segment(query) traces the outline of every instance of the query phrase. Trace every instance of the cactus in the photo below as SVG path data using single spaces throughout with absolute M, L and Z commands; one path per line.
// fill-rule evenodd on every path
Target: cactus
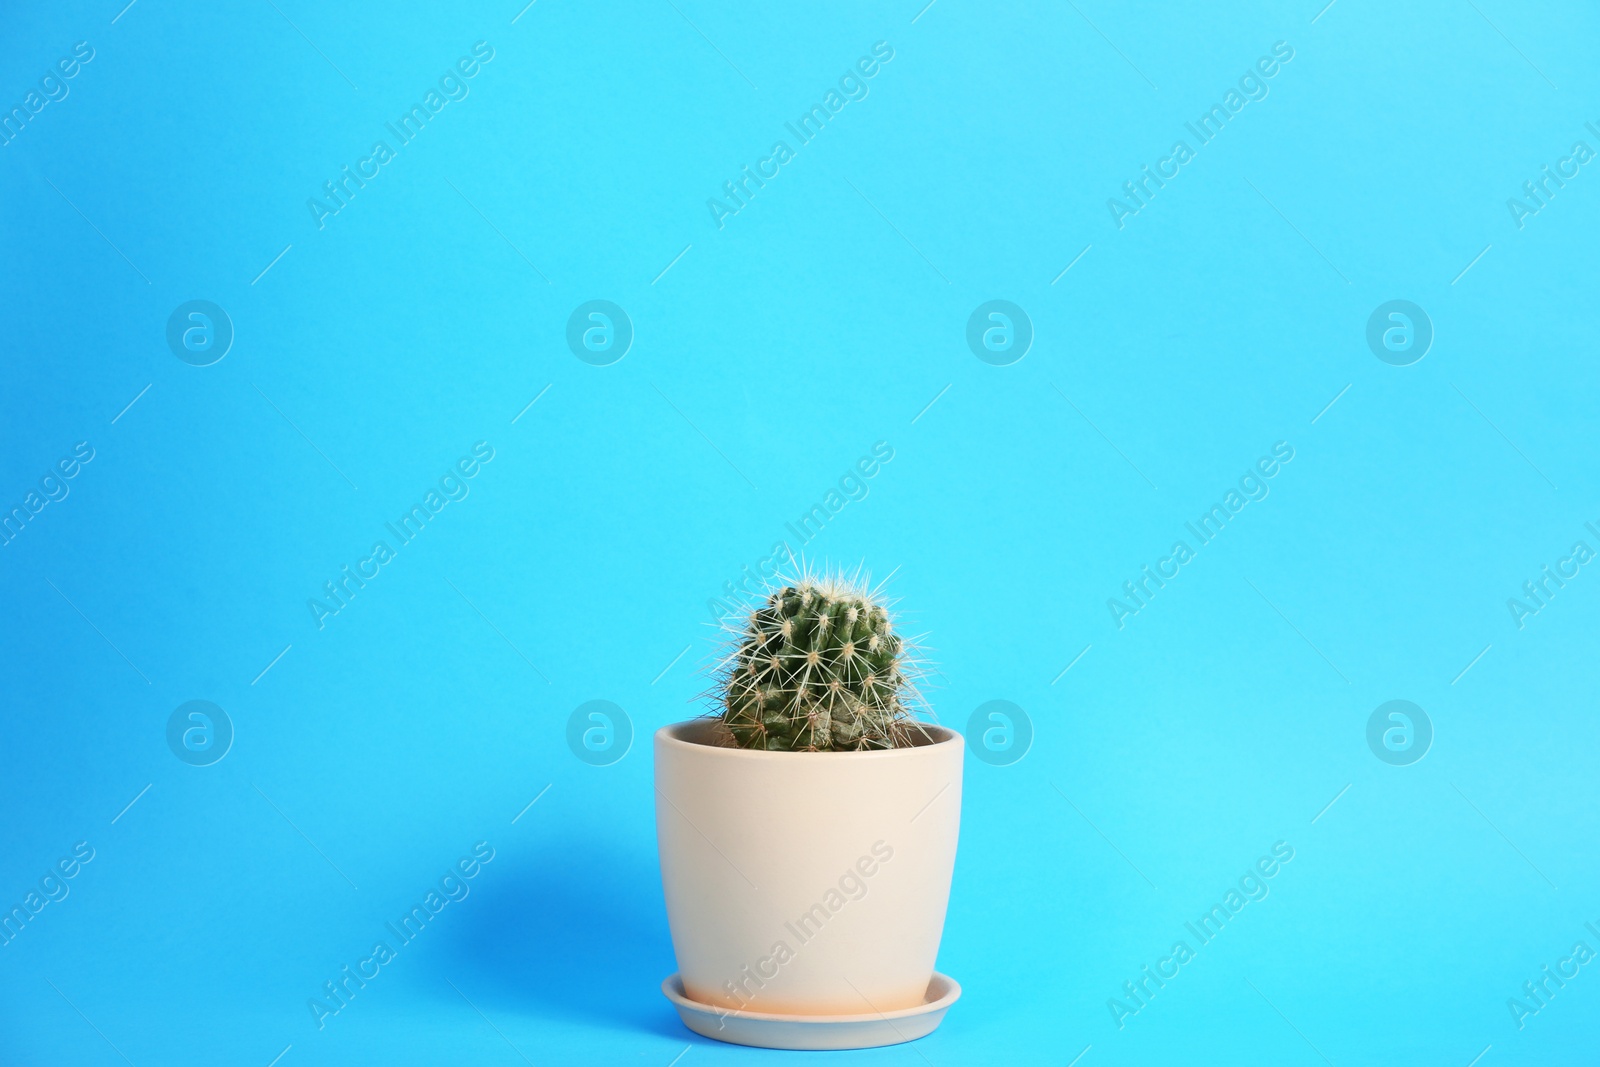
M 772 751 L 850 751 L 887 749 L 908 744 L 916 725 L 911 705 L 919 699 L 908 673 L 908 647 L 894 630 L 886 606 L 876 592 L 843 575 L 818 579 L 808 575 L 775 589 L 749 612 L 742 628 L 734 629 L 734 645 L 724 663 L 717 692 L 722 708 L 722 719 L 737 746 Z

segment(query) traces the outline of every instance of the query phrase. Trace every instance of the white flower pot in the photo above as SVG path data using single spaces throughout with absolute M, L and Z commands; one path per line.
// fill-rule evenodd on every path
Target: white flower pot
M 964 740 L 954 731 L 928 724 L 928 737 L 915 747 L 873 752 L 772 752 L 715 746 L 718 719 L 699 719 L 664 727 L 655 734 L 656 803 L 659 851 L 667 909 L 684 992 L 699 1004 L 747 1012 L 836 1015 L 888 1013 L 925 1004 L 941 937 L 958 838 Z

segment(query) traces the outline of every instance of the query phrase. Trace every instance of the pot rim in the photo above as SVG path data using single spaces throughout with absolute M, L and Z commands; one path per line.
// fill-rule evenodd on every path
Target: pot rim
M 763 1012 L 724 1007 L 695 1000 L 689 996 L 683 984 L 681 972 L 675 972 L 662 981 L 660 988 L 666 998 L 679 1008 L 726 1018 L 796 1024 L 809 1028 L 855 1024 L 884 1020 L 907 1019 L 946 1010 L 960 998 L 963 989 L 955 979 L 935 970 L 929 982 L 928 993 L 938 990 L 938 995 L 917 1005 L 885 1012 L 873 1011 L 862 1013 L 832 1013 L 818 1014 Z
M 711 755 L 715 758 L 782 760 L 804 757 L 809 760 L 886 760 L 915 758 L 918 753 L 928 754 L 943 750 L 950 745 L 963 746 L 965 740 L 960 733 L 950 727 L 918 720 L 920 726 L 936 738 L 931 743 L 891 749 L 860 751 L 792 752 L 749 749 L 708 744 L 678 736 L 681 731 L 717 721 L 714 716 L 703 716 L 662 726 L 654 734 L 657 745 L 666 744 L 677 748 Z

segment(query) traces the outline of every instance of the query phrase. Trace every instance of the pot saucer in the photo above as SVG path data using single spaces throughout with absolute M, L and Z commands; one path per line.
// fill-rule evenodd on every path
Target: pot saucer
M 838 1050 L 877 1047 L 911 1041 L 925 1036 L 939 1026 L 950 1006 L 959 998 L 962 989 L 954 979 L 934 971 L 922 1005 L 884 1013 L 820 1015 L 781 1014 L 728 1009 L 695 1001 L 686 995 L 680 976 L 675 973 L 662 982 L 662 992 L 675 1006 L 685 1025 L 696 1033 L 716 1040 L 750 1046 L 791 1050 Z

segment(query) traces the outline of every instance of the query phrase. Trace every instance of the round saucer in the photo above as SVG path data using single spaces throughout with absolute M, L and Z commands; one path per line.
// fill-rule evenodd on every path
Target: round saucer
M 697 1034 L 721 1041 L 756 1047 L 792 1050 L 838 1050 L 876 1047 L 916 1040 L 935 1030 L 961 993 L 959 984 L 948 976 L 934 972 L 922 1005 L 884 1013 L 805 1015 L 756 1012 L 723 1008 L 692 1000 L 686 995 L 680 976 L 675 973 L 664 980 L 661 987 L 665 996 L 673 1003 L 686 1026 Z

